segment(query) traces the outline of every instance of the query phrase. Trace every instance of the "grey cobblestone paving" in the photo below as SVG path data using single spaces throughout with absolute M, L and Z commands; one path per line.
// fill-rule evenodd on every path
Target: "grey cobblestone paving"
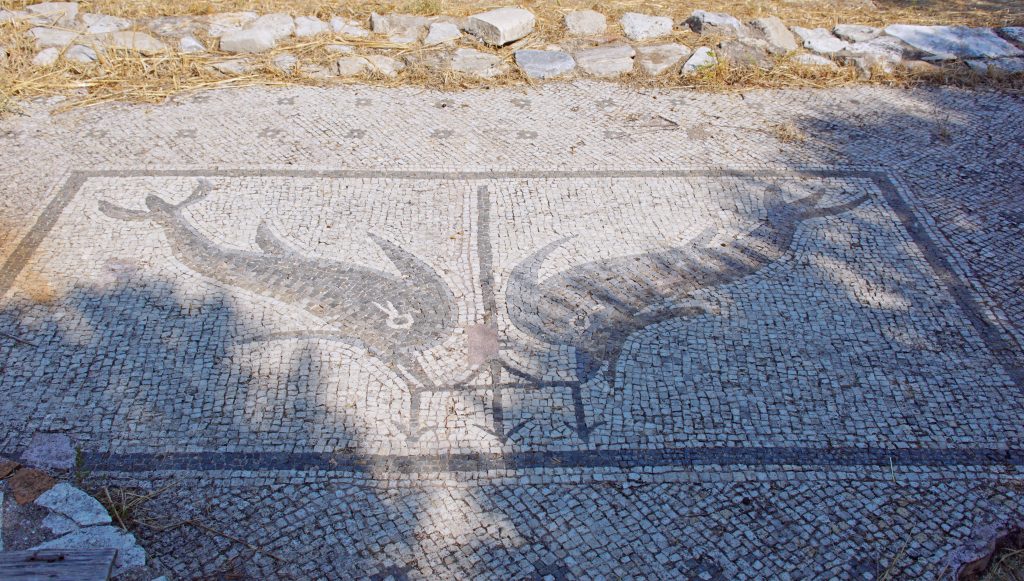
M 1021 180 L 1022 102 L 996 93 L 871 88 L 727 95 L 632 91 L 611 85 L 580 83 L 438 95 L 398 89 L 258 89 L 203 93 L 158 106 L 109 106 L 50 117 L 42 102 L 0 125 L 11 142 L 0 163 L 0 325 L 27 343 L 0 341 L 0 452 L 18 453 L 38 430 L 71 433 L 93 480 L 151 487 L 177 482 L 153 504 L 172 519 L 194 513 L 275 556 L 186 527 L 139 536 L 159 565 L 176 577 L 208 575 L 234 567 L 255 578 L 441 577 L 872 578 L 891 565 L 900 579 L 949 575 L 952 551 L 992 526 L 1022 520 L 1019 469 L 1023 463 Z M 781 140 L 780 124 L 802 131 L 805 140 Z

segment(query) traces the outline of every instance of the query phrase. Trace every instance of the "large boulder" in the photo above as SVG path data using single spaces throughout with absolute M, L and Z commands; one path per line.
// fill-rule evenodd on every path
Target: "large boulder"
M 687 25 L 695 32 L 704 35 L 745 36 L 749 33 L 745 27 L 739 20 L 732 16 L 724 13 L 714 13 L 701 10 L 697 10 L 683 23 Z
M 51 26 L 57 26 L 65 28 L 71 28 L 75 26 L 79 5 L 74 2 L 46 2 L 27 6 L 25 10 L 30 16 L 29 22 L 36 25 Z
M 849 47 L 848 43 L 836 37 L 829 30 L 822 28 L 810 29 L 799 27 L 793 27 L 792 30 L 800 39 L 804 48 L 811 51 L 819 54 L 828 55 L 835 54 Z
M 607 28 L 607 20 L 606 16 L 598 12 L 592 10 L 571 11 L 565 15 L 565 25 L 570 35 L 577 36 L 595 36 L 604 34 Z
M 699 47 L 683 65 L 680 71 L 682 75 L 690 75 L 705 69 L 713 67 L 717 65 L 718 61 L 713 51 L 707 47 Z
M 675 66 L 692 53 L 691 49 L 683 45 L 674 43 L 640 46 L 636 47 L 636 61 L 642 70 L 649 75 L 657 75 Z
M 667 17 L 649 15 L 631 12 L 627 12 L 621 17 L 620 22 L 624 35 L 631 40 L 640 41 L 666 36 L 671 34 L 673 26 L 672 19 Z
M 545 79 L 559 76 L 570 72 L 575 68 L 576 64 L 572 57 L 568 53 L 558 50 L 520 50 L 515 52 L 516 63 L 529 78 Z
M 720 60 L 726 61 L 734 66 L 743 67 L 755 67 L 767 70 L 772 68 L 773 62 L 770 56 L 768 43 L 764 40 L 751 38 L 744 38 L 740 39 L 725 39 L 718 44 L 716 54 Z
M 798 50 L 799 46 L 794 36 L 782 20 L 777 17 L 773 16 L 755 19 L 748 23 L 751 38 L 762 39 L 767 43 L 769 51 L 773 54 L 784 54 Z
M 454 52 L 450 66 L 452 71 L 484 78 L 492 78 L 504 73 L 507 69 L 498 56 L 469 48 L 460 48 Z
M 494 46 L 502 46 L 523 38 L 534 30 L 536 20 L 533 14 L 526 10 L 518 8 L 500 8 L 471 16 L 466 23 L 466 31 L 472 34 L 487 44 Z
M 632 70 L 635 51 L 631 46 L 624 44 L 613 44 L 581 50 L 576 53 L 576 62 L 581 69 L 588 74 L 600 77 L 615 77 Z
M 245 27 L 249 30 L 263 30 L 272 34 L 273 38 L 277 41 L 290 37 L 295 33 L 295 21 L 289 14 L 281 13 L 263 15 Z
M 231 53 L 257 53 L 266 52 L 273 49 L 276 45 L 277 41 L 272 31 L 265 29 L 245 29 L 225 33 L 220 39 L 220 50 Z
M 833 32 L 838 38 L 851 43 L 864 42 L 872 40 L 882 35 L 883 31 L 880 28 L 862 25 L 841 24 L 833 27 Z
M 891 25 L 885 28 L 885 33 L 901 40 L 928 55 L 930 60 L 945 60 L 1012 57 L 1024 55 L 1023 51 L 997 35 L 992 29 L 960 26 Z

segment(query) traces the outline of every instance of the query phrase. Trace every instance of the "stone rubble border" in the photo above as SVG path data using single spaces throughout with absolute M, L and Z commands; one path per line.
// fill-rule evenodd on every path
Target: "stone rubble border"
M 260 15 L 253 12 L 218 13 L 206 16 L 170 16 L 133 20 L 81 11 L 76 2 L 42 2 L 18 11 L 0 10 L 0 23 L 25 23 L 37 50 L 32 62 L 35 67 L 51 67 L 63 60 L 84 65 L 96 61 L 107 51 L 125 51 L 144 55 L 195 54 L 225 57 L 229 59 L 209 65 L 217 74 L 228 76 L 252 73 L 249 57 L 288 47 L 283 40 L 338 39 L 326 49 L 340 54 L 330 67 L 303 62 L 287 51 L 274 57 L 271 68 L 281 74 L 321 79 L 379 75 L 393 79 L 409 66 L 425 63 L 432 73 L 454 72 L 487 80 L 508 73 L 515 67 L 530 81 L 581 76 L 614 79 L 626 74 L 694 76 L 721 63 L 770 70 L 784 59 L 802 66 L 829 69 L 852 66 L 863 80 L 878 72 L 936 74 L 952 66 L 982 77 L 1002 78 L 1024 73 L 1024 27 L 983 28 L 894 24 L 883 28 L 843 23 L 831 29 L 790 27 L 777 17 L 758 18 L 745 23 L 728 14 L 698 10 L 680 23 L 667 16 L 628 12 L 619 19 L 624 37 L 607 36 L 607 16 L 592 10 L 571 11 L 563 17 L 568 41 L 541 49 L 530 45 L 537 18 L 527 9 L 506 6 L 464 18 L 373 13 L 367 23 L 339 17 L 324 21 L 314 16 L 279 13 Z M 670 41 L 681 30 L 699 34 L 698 46 L 691 47 Z M 377 40 L 373 54 L 358 50 L 361 43 Z M 9 60 L 9 47 L 0 46 L 0 68 Z M 513 50 L 511 59 L 504 59 L 493 51 L 502 48 Z M 426 48 L 437 49 L 431 56 L 423 56 Z

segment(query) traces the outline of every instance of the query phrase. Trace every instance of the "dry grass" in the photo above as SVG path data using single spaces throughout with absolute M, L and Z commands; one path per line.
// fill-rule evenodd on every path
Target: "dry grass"
M 1024 549 L 1019 549 L 1015 550 L 1008 550 L 997 555 L 980 581 L 1024 581 Z
M 147 57 L 126 53 L 107 53 L 95 64 L 74 64 L 61 59 L 52 67 L 37 68 L 30 63 L 37 51 L 27 34 L 27 23 L 0 23 L 0 43 L 10 54 L 8 66 L 0 67 L 0 112 L 14 110 L 13 99 L 55 95 L 69 96 L 64 108 L 88 106 L 111 101 L 158 102 L 182 92 L 224 87 L 297 84 L 318 85 L 360 82 L 386 86 L 410 85 L 449 90 L 477 87 L 531 84 L 513 65 L 506 74 L 490 81 L 451 73 L 439 74 L 422 65 L 411 66 L 394 79 L 372 74 L 356 79 L 320 79 L 303 74 L 283 75 L 272 64 L 273 58 L 285 52 L 298 56 L 301 64 L 327 66 L 340 55 L 327 52 L 326 45 L 338 43 L 355 45 L 358 54 L 386 53 L 392 56 L 426 56 L 439 49 L 410 48 L 378 41 L 325 35 L 312 39 L 293 39 L 269 53 L 248 57 L 251 72 L 233 77 L 218 73 L 211 65 L 238 57 L 214 52 L 202 55 L 173 53 Z M 880 10 L 857 9 L 855 0 L 797 0 L 778 2 L 755 0 L 705 0 L 698 2 L 642 2 L 631 0 L 598 3 L 575 0 L 527 0 L 520 3 L 538 15 L 537 30 L 514 48 L 541 48 L 556 42 L 569 49 L 587 43 L 564 37 L 563 13 L 580 8 L 595 8 L 609 16 L 609 37 L 618 35 L 617 18 L 626 10 L 669 15 L 681 20 L 695 9 L 722 10 L 744 19 L 775 14 L 791 24 L 828 27 L 841 22 L 872 24 L 899 22 L 987 25 L 1024 24 L 1024 2 L 1003 2 L 999 0 L 955 0 L 941 3 L 922 0 L 876 0 Z M 225 11 L 250 10 L 262 13 L 278 11 L 327 17 L 339 15 L 365 20 L 371 11 L 464 16 L 502 3 L 435 0 L 309 2 L 305 0 L 193 0 L 182 4 L 149 0 L 89 0 L 82 2 L 82 10 L 135 18 L 175 14 L 199 15 Z M 859 82 L 853 68 L 806 67 L 783 59 L 769 72 L 723 66 L 683 79 L 673 71 L 652 79 L 636 73 L 618 81 L 642 87 L 684 87 L 701 90 L 732 91 L 754 88 L 804 87 L 825 88 Z M 961 70 L 947 70 L 936 76 L 900 75 L 874 75 L 871 82 L 904 85 L 925 82 L 975 84 L 980 80 Z M 691 33 L 679 31 L 670 39 L 691 46 L 710 43 Z M 0 0 L 0 8 L 19 9 L 27 3 L 23 0 Z M 505 48 L 497 53 L 511 65 L 513 48 Z M 1020 90 L 1020 79 L 1000 85 L 1013 90 Z M 460 44 L 485 49 L 467 37 Z M 201 38 L 209 46 L 216 46 L 212 39 Z

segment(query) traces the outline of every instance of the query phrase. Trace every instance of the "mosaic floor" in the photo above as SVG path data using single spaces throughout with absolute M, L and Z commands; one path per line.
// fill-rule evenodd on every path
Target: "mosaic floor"
M 193 528 L 137 531 L 156 571 L 183 578 L 236 574 L 250 578 L 842 578 L 940 578 L 954 573 L 959 550 L 1003 525 L 1023 523 L 1024 371 L 1022 367 L 1024 178 L 1024 101 L 995 93 L 870 88 L 728 95 L 633 91 L 603 83 L 447 94 L 391 89 L 254 89 L 200 93 L 158 106 L 110 106 L 50 116 L 45 102 L 0 122 L 0 329 L 0 452 L 16 454 L 36 432 L 66 432 L 76 441 L 89 482 L 164 490 L 147 509 L 172 521 L 200 515 L 228 537 Z

